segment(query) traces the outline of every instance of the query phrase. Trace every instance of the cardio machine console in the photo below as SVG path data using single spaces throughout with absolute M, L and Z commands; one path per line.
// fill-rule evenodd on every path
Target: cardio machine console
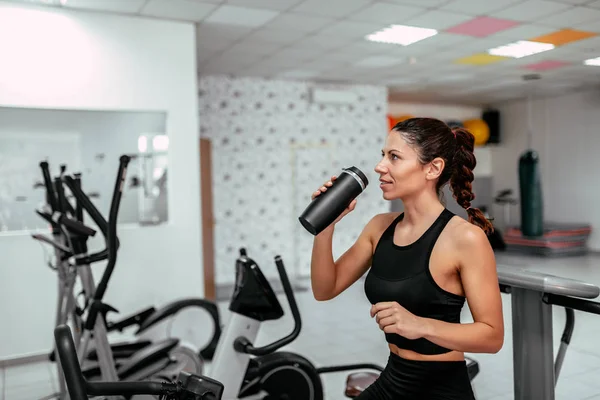
M 270 284 L 254 260 L 245 255 L 241 255 L 236 261 L 236 281 L 234 291 L 231 300 L 229 310 L 234 312 L 259 321 L 274 320 L 281 318 L 284 314 L 283 310 Z

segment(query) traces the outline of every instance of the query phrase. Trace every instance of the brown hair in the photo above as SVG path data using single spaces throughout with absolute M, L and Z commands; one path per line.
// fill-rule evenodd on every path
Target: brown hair
M 439 197 L 444 185 L 449 182 L 454 197 L 459 205 L 467 211 L 469 222 L 480 227 L 487 233 L 493 232 L 493 225 L 478 208 L 470 207 L 475 195 L 472 191 L 472 182 L 474 178 L 473 170 L 476 165 L 476 159 L 473 153 L 475 138 L 469 131 L 461 127 L 450 128 L 447 124 L 440 120 L 432 118 L 411 118 L 396 124 L 391 130 L 399 132 L 408 143 L 416 149 L 421 163 L 426 164 L 439 157 L 445 161 L 445 167 L 441 174 L 436 186 Z

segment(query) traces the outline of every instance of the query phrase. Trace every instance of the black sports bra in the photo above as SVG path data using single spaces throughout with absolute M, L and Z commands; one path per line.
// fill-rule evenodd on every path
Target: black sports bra
M 446 225 L 454 215 L 451 211 L 445 209 L 436 220 L 421 237 L 411 244 L 404 246 L 396 245 L 393 240 L 396 225 L 404 217 L 403 213 L 397 217 L 381 236 L 374 253 L 371 267 L 366 277 L 364 287 L 367 298 L 373 304 L 386 301 L 394 301 L 404 307 L 410 312 L 418 316 L 454 323 L 460 323 L 460 313 L 465 301 L 464 297 L 448 292 L 437 285 L 430 272 L 429 261 L 434 246 L 439 236 Z M 385 336 L 388 343 L 394 344 L 400 348 L 414 351 L 421 354 L 429 355 L 446 353 L 452 351 L 422 338 L 411 340 L 397 334 L 390 334 L 386 333 Z

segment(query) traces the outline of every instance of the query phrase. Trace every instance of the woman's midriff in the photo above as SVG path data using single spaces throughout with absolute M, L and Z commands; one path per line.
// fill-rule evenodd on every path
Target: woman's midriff
M 465 361 L 464 352 L 452 351 L 447 353 L 434 355 L 424 355 L 410 350 L 397 348 L 397 345 L 389 344 L 390 351 L 395 354 L 402 358 L 417 361 Z

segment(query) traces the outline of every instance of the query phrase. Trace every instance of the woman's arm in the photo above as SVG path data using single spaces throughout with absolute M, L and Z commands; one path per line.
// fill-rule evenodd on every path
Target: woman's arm
M 459 272 L 467 300 L 474 322 L 461 324 L 450 323 L 429 319 L 423 319 L 423 337 L 428 340 L 441 346 L 458 351 L 477 353 L 496 353 L 502 348 L 504 339 L 504 325 L 502 305 L 494 253 L 484 232 L 479 228 L 470 224 L 461 224 L 456 235 L 460 263 Z
M 319 301 L 324 301 L 333 299 L 354 283 L 367 271 L 371 264 L 375 239 L 382 233 L 381 226 L 390 218 L 385 214 L 378 214 L 369 221 L 354 244 L 336 260 L 333 259 L 332 250 L 333 226 L 328 227 L 315 238 L 313 246 L 311 262 L 311 284 L 314 298 Z
M 494 253 L 484 232 L 479 228 L 470 224 L 465 224 L 452 235 L 457 239 L 457 246 L 459 257 L 459 271 L 465 293 L 474 321 L 473 323 L 450 323 L 416 316 L 395 302 L 384 302 L 373 305 L 371 309 L 371 316 L 376 318 L 381 329 L 387 333 L 396 333 L 410 339 L 424 338 L 443 347 L 462 352 L 483 353 L 496 353 L 502 348 L 504 337 L 504 324 L 501 298 L 498 281 Z

